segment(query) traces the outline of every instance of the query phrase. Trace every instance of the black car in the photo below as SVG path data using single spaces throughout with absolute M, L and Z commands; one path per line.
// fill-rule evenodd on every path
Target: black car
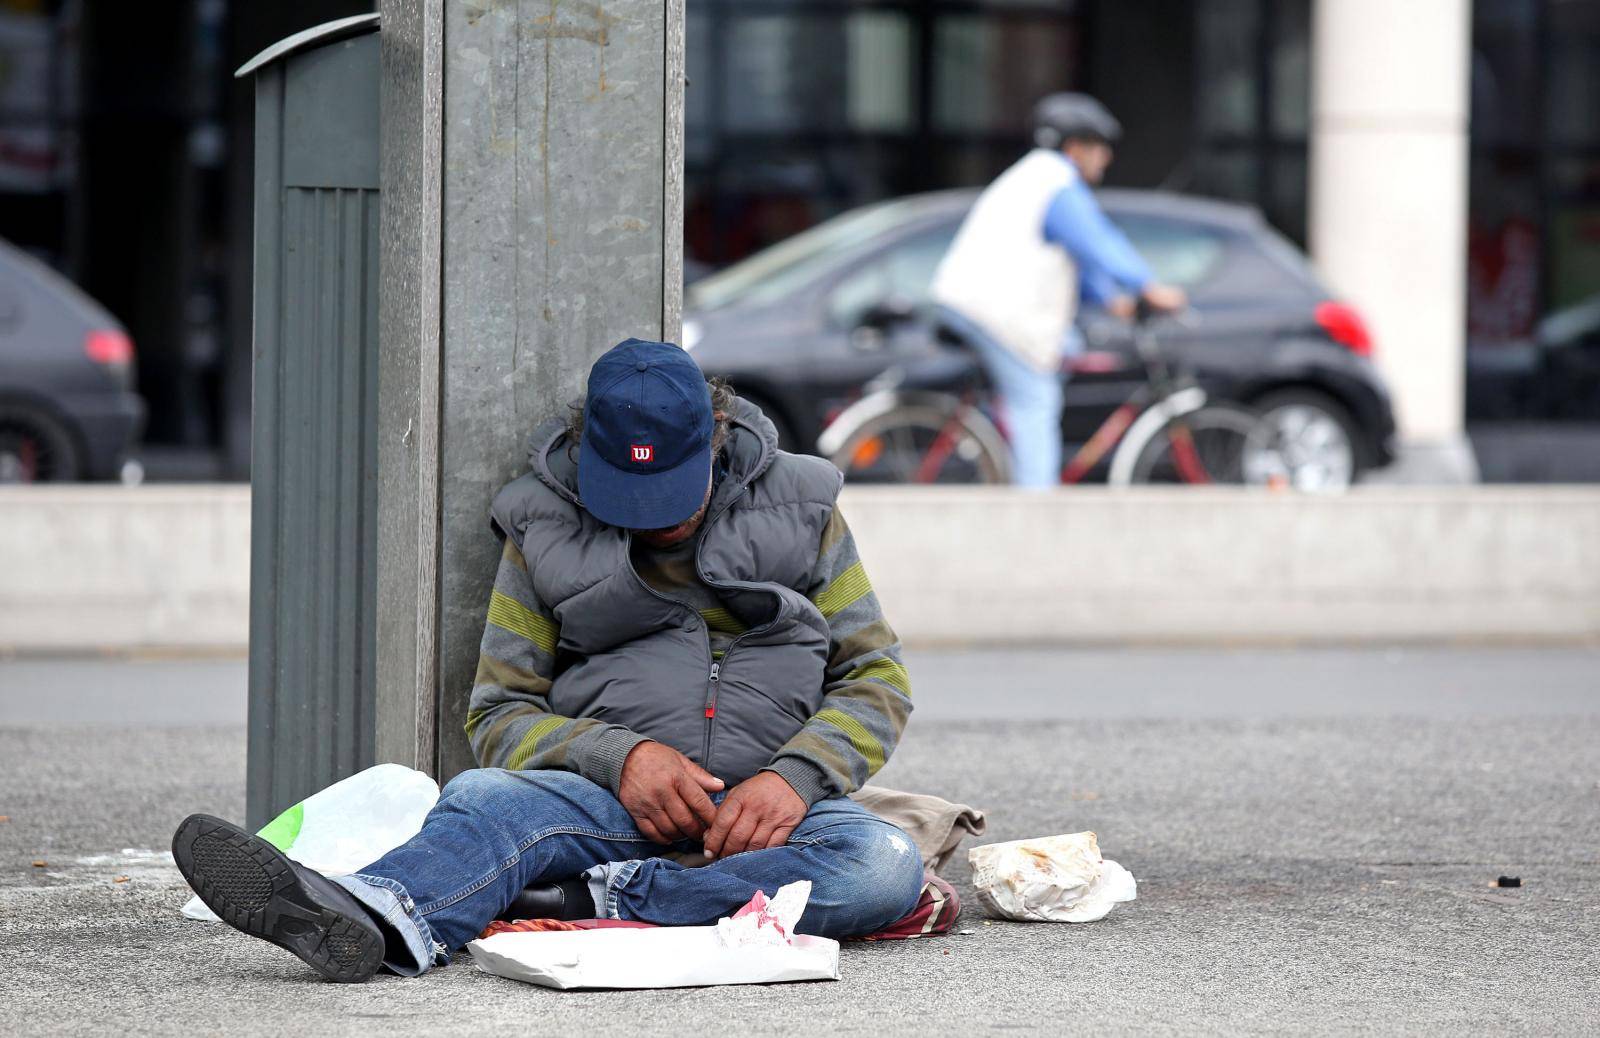
M 1193 373 L 1211 396 L 1257 407 L 1282 436 L 1324 453 L 1336 469 L 1342 451 L 1347 479 L 1392 460 L 1393 416 L 1388 392 L 1370 359 L 1372 343 L 1358 313 L 1331 297 L 1299 250 L 1267 225 L 1252 207 L 1160 192 L 1108 189 L 1097 193 L 1103 207 L 1148 261 L 1159 280 L 1181 286 L 1189 293 L 1196 320 L 1164 324 L 1158 333 L 1164 354 Z M 886 337 L 879 315 L 924 301 L 934 271 L 977 193 L 962 189 L 908 197 L 852 210 L 695 283 L 687 290 L 684 342 L 707 373 L 725 377 L 772 416 L 788 449 L 811 451 L 830 417 L 865 384 L 914 349 L 938 350 L 931 328 L 910 344 L 903 328 Z M 1089 355 L 1078 362 L 1064 392 L 1063 441 L 1080 444 L 1132 393 L 1142 375 L 1127 324 L 1103 312 L 1086 310 L 1079 321 Z
M 0 483 L 30 483 L 113 478 L 121 475 L 127 450 L 141 430 L 145 414 L 144 402 L 133 390 L 133 345 L 125 329 L 104 309 L 54 270 L 7 243 L 0 242 Z
M 1467 409 L 1469 417 L 1484 420 L 1536 419 L 1583 422 L 1600 421 L 1600 293 L 1546 314 L 1528 336 L 1510 340 L 1468 341 L 1466 360 Z

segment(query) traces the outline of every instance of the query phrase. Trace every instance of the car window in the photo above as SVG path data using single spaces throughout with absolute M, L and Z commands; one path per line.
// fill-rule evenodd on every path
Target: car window
M 868 261 L 851 270 L 837 282 L 828 297 L 828 312 L 835 323 L 847 327 L 855 325 L 866 311 L 879 302 L 889 298 L 903 299 L 915 305 L 926 302 L 934 272 L 948 248 L 957 228 L 955 223 L 934 230 L 913 235 L 890 246 Z
M 1600 340 L 1600 295 L 1595 295 L 1576 304 L 1550 313 L 1539 324 L 1536 330 L 1536 339 L 1545 346 L 1552 347 L 1579 345 Z
M 1109 213 L 1113 221 L 1121 228 L 1152 270 L 1156 281 L 1191 289 L 1209 279 L 1221 264 L 1226 248 L 1226 238 L 1219 232 L 1196 224 L 1153 216 Z

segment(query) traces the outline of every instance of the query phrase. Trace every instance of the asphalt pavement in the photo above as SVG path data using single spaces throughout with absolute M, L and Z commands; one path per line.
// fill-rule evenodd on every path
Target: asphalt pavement
M 187 892 L 163 852 L 173 826 L 187 812 L 242 813 L 244 674 L 241 660 L 12 660 L 0 668 L 0 1034 L 368 1033 L 379 1030 L 452 1035 L 686 1032 L 944 1033 L 1023 1030 L 1164 1033 L 1356 1032 L 1592 1034 L 1600 1025 L 1600 650 L 1462 648 L 1277 651 L 1113 650 L 912 653 L 919 713 L 881 782 L 968 802 L 989 812 L 989 841 L 1087 829 L 1140 880 L 1140 900 L 1082 926 L 987 921 L 973 899 L 964 859 L 947 870 L 968 904 L 957 936 L 844 948 L 840 982 L 661 992 L 552 992 L 490 977 L 462 959 L 417 981 L 386 977 L 356 988 L 322 984 L 293 957 L 227 929 L 179 917 Z M 1520 877 L 1519 889 L 1496 887 L 1500 875 Z

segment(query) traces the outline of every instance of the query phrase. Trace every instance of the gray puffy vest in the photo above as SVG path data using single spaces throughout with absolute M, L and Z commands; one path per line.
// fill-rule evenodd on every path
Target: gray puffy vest
M 563 421 L 551 420 L 535 431 L 530 454 L 531 471 L 501 489 L 490 508 L 495 524 L 520 547 L 538 597 L 553 612 L 560 630 L 550 709 L 560 716 L 601 718 L 678 749 L 731 786 L 756 773 L 821 707 L 829 645 L 828 624 L 805 592 L 843 477 L 828 461 L 779 452 L 774 426 L 753 404 L 739 400 L 723 456 L 727 471 L 710 504 L 696 556 L 701 579 L 718 590 L 725 607 L 748 628 L 714 664 L 706 627 L 696 609 L 656 593 L 638 576 L 630 560 L 630 533 L 604 524 L 584 511 L 576 493 L 576 468 Z

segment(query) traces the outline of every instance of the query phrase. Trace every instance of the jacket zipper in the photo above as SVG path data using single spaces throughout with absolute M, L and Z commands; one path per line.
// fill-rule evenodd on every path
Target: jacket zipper
M 709 682 L 705 708 L 704 707 L 705 727 L 702 758 L 706 763 L 706 769 L 710 771 L 713 732 L 720 675 L 720 663 L 713 658 L 709 674 Z
M 717 698 L 719 688 L 721 664 L 729 658 L 740 641 L 750 635 L 764 633 L 777 625 L 779 619 L 775 617 L 772 621 L 741 633 L 728 642 L 723 652 L 722 661 L 713 660 L 710 670 L 705 710 L 706 728 L 702 766 L 708 771 L 712 771 L 712 754 Z M 721 585 L 711 581 L 697 570 L 697 574 L 703 582 L 712 587 L 727 586 L 739 590 L 738 585 Z M 781 597 L 774 592 L 763 592 L 779 598 L 781 611 Z M 745 588 L 742 590 L 761 590 L 758 588 Z M 707 629 L 707 640 L 709 646 L 709 629 Z
M 707 657 L 711 662 L 710 676 L 711 682 L 705 703 L 706 730 L 704 740 L 701 766 L 710 772 L 710 728 L 715 711 L 715 684 L 719 675 L 720 667 L 711 653 L 709 628 L 704 629 Z M 625 553 L 628 569 L 637 584 L 657 599 L 687 610 L 704 626 L 704 621 L 687 604 L 662 593 L 649 585 L 639 574 L 633 564 L 631 554 L 632 535 L 629 531 L 625 536 Z
M 704 709 L 705 729 L 701 767 L 713 773 L 712 749 L 721 664 L 711 653 L 710 631 L 708 626 L 704 633 L 711 662 Z M 715 511 L 708 514 L 697 536 L 702 544 L 704 534 L 733 504 L 749 487 L 749 481 L 738 484 L 738 492 L 732 495 Z M 625 543 L 629 569 L 637 583 L 659 599 L 682 606 L 684 604 L 657 591 L 644 581 L 632 564 L 631 553 L 632 534 L 628 532 Z M 724 587 L 740 589 L 738 585 L 715 582 L 706 577 L 701 567 L 700 544 L 697 543 L 694 555 L 695 571 L 698 578 L 710 588 Z M 776 616 L 772 621 L 738 635 L 727 644 L 723 655 L 724 661 L 743 637 L 772 629 L 778 621 Z M 778 599 L 781 612 L 781 597 L 774 592 L 764 592 Z M 752 587 L 744 589 L 762 591 L 761 587 Z

